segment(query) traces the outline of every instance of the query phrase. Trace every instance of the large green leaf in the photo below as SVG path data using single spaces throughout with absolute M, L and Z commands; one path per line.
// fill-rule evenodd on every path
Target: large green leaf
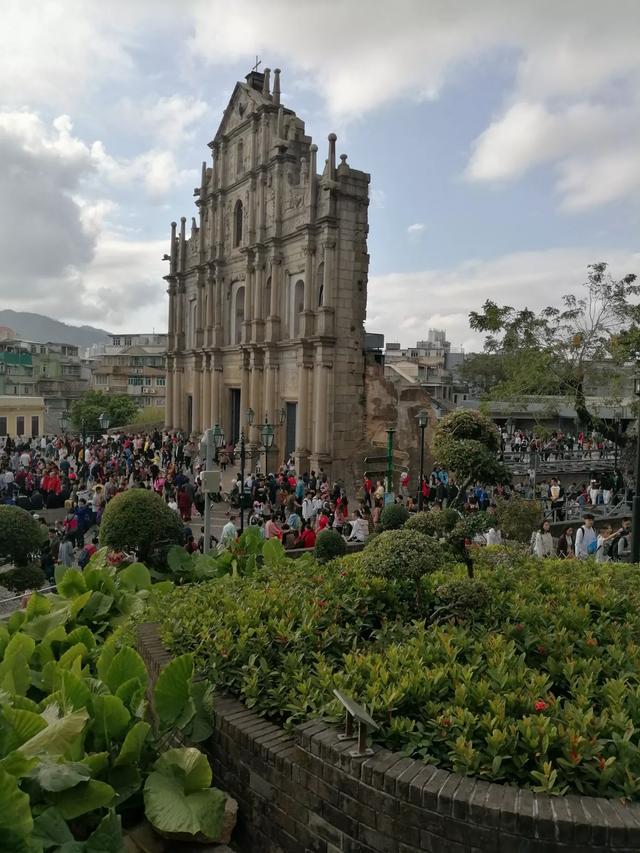
M 115 695 L 122 700 L 125 705 L 135 717 L 141 717 L 144 712 L 146 691 L 146 687 L 140 684 L 139 678 L 132 678 L 122 684 L 117 690 Z
M 162 670 L 156 682 L 153 695 L 155 711 L 162 725 L 171 725 L 183 714 L 191 696 L 191 686 L 193 675 L 193 658 L 189 653 L 175 658 Z
M 105 751 L 103 752 L 91 753 L 83 755 L 85 756 L 79 761 L 89 768 L 92 777 L 100 776 L 106 769 L 109 763 L 109 753 Z
M 51 602 L 48 597 L 35 591 L 30 596 L 25 609 L 28 619 L 49 613 L 51 609 Z
M 17 632 L 27 619 L 25 610 L 16 610 L 11 615 L 7 621 L 6 624 L 7 629 L 12 635 Z
M 0 760 L 0 767 L 14 777 L 19 778 L 30 775 L 33 769 L 38 765 L 38 758 L 26 758 L 19 750 L 15 750 L 6 757 Z
M 24 848 L 25 843 L 29 840 L 33 827 L 29 796 L 20 790 L 16 778 L 0 768 L 0 851 L 6 851 L 12 853 Z
M 3 756 L 22 746 L 46 727 L 46 721 L 38 714 L 28 710 L 16 709 L 5 706 L 2 711 L 2 727 L 0 731 L 0 751 Z
M 106 683 L 106 676 L 113 660 L 118 651 L 116 635 L 112 635 L 106 639 L 102 647 L 96 664 L 96 668 L 99 679 Z
M 108 595 L 98 591 L 93 591 L 89 600 L 83 608 L 83 620 L 92 621 L 103 621 L 108 615 L 114 603 L 114 599 L 112 595 Z
M 84 849 L 84 853 L 125 853 L 125 848 L 122 833 L 120 816 L 111 810 L 108 815 L 104 817 L 96 829 L 85 843 Z
M 183 780 L 176 775 L 155 771 L 147 777 L 144 790 L 145 812 L 150 823 L 160 832 L 176 832 L 194 835 L 201 833 L 209 840 L 218 839 L 221 830 L 226 797 L 222 791 L 210 788 L 187 794 L 184 789 Z
M 184 789 L 186 793 L 192 793 L 197 790 L 209 788 L 212 782 L 212 771 L 207 757 L 199 750 L 193 747 L 180 747 L 167 750 L 161 754 L 154 765 L 154 769 L 171 776 L 177 768 L 184 776 Z
M 200 681 L 192 683 L 192 698 L 195 709 L 195 713 L 191 721 L 186 730 L 189 740 L 194 743 L 200 743 L 208 739 L 213 732 L 214 708 L 214 691 L 212 685 L 206 681 Z
M 138 679 L 141 685 L 146 686 L 148 678 L 146 667 L 141 657 L 134 649 L 129 646 L 124 646 L 114 657 L 103 680 L 114 694 L 121 685 L 133 678 Z
M 142 785 L 142 776 L 138 767 L 134 765 L 125 765 L 117 767 L 113 767 L 109 769 L 106 780 L 116 792 L 118 796 L 118 807 L 130 797 L 139 793 Z
M 272 537 L 264 542 L 262 553 L 265 566 L 269 569 L 275 568 L 283 563 L 287 559 L 285 549 L 280 540 L 276 537 Z
M 86 680 L 79 677 L 70 671 L 64 670 L 60 672 L 60 687 L 59 691 L 61 698 L 61 703 L 64 711 L 67 712 L 87 707 L 89 705 L 91 694 L 90 688 Z
M 40 814 L 34 821 L 34 840 L 39 841 L 45 851 L 54 848 L 63 848 L 63 845 L 74 842 L 74 838 L 66 822 L 61 814 L 56 808 L 50 807 Z
M 167 562 L 170 569 L 176 575 L 181 576 L 190 574 L 193 568 L 193 558 L 180 545 L 172 545 L 167 552 Z
M 85 843 L 84 849 L 84 853 L 125 853 L 125 848 L 122 833 L 120 816 L 111 810 L 108 815 L 104 817 L 96 829 Z
M 43 639 L 47 634 L 55 628 L 65 624 L 70 618 L 70 613 L 67 608 L 63 608 L 44 615 L 38 616 L 29 621 L 22 627 L 22 631 L 27 635 L 39 641 Z
M 62 597 L 71 599 L 83 594 L 87 591 L 87 584 L 82 572 L 75 570 L 70 570 L 65 573 L 61 580 L 57 584 L 57 591 Z
M 116 580 L 119 585 L 133 591 L 137 591 L 143 589 L 150 589 L 151 585 L 151 577 L 148 569 L 143 563 L 133 563 L 117 573 Z
M 114 766 L 122 766 L 139 763 L 142 749 L 150 731 L 151 727 L 146 721 L 137 721 L 127 733 L 120 749 L 119 753 L 114 762 Z
M 94 635 L 91 631 L 88 626 L 83 625 L 76 628 L 67 635 L 66 640 L 69 647 L 81 642 L 90 651 L 96 647 L 96 640 Z
M 82 815 L 111 805 L 115 797 L 115 791 L 109 784 L 96 780 L 90 780 L 63 791 L 50 793 L 49 796 L 53 803 L 59 810 L 66 820 L 72 820 Z
M 77 785 L 78 783 L 88 781 L 91 775 L 90 769 L 85 764 L 77 762 L 55 762 L 48 760 L 43 760 L 35 769 L 31 775 L 44 791 L 55 792 L 64 791 Z
M 37 756 L 47 753 L 51 755 L 63 755 L 68 752 L 81 735 L 89 715 L 85 708 L 66 715 L 60 718 L 51 720 L 47 726 L 21 746 L 21 752 L 27 757 Z
M 79 642 L 67 649 L 61 656 L 58 662 L 59 668 L 71 670 L 76 660 L 78 659 L 82 662 L 88 657 L 88 650 L 83 642 Z
M 9 632 L 5 626 L 0 624 L 0 661 L 3 659 L 5 651 L 10 639 L 10 635 Z
M 25 695 L 29 688 L 32 680 L 31 673 L 27 660 L 20 654 L 15 654 L 9 658 L 5 657 L 5 659 L 0 665 L 0 689 L 11 695 L 16 694 L 21 695 Z
M 72 619 L 76 619 L 79 614 L 91 599 L 92 593 L 90 589 L 84 593 L 75 597 L 75 598 L 70 601 L 69 607 L 69 611 Z
M 131 716 L 121 700 L 117 696 L 108 695 L 97 695 L 93 697 L 93 725 L 92 730 L 98 742 L 107 744 L 114 740 L 119 740 L 124 733 L 129 723 Z
M 3 662 L 6 663 L 19 656 L 28 662 L 30 661 L 36 646 L 34 639 L 22 633 L 18 633 L 12 637 L 6 647 L 3 657 Z

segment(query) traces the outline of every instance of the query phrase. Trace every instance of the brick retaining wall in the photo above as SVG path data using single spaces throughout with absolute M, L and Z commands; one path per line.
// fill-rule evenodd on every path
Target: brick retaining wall
M 249 710 L 233 697 L 217 696 L 215 731 L 208 748 L 214 771 L 214 782 L 239 801 L 239 820 L 232 845 L 241 853 L 462 853 L 533 853 L 607 851 L 626 853 L 640 849 L 640 804 L 624 806 L 620 801 L 576 796 L 553 797 L 464 777 L 377 747 L 373 756 L 354 760 L 347 755 L 354 744 L 338 740 L 339 728 L 316 719 L 298 726 L 292 735 Z M 154 624 L 139 627 L 138 646 L 153 680 L 168 659 Z

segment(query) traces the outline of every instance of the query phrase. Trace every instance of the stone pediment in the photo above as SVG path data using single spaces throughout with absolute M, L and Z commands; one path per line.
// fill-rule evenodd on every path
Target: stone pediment
M 272 104 L 271 99 L 244 83 L 237 82 L 229 102 L 224 112 L 222 120 L 213 140 L 213 144 L 217 142 L 224 136 L 228 134 L 245 121 L 261 107 Z

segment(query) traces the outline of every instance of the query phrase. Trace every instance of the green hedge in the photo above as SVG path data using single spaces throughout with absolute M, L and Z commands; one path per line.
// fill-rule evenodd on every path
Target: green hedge
M 421 599 L 427 618 L 414 621 L 417 612 L 398 598 L 396 581 L 365 571 L 367 551 L 319 567 L 310 560 L 281 562 L 264 574 L 180 588 L 166 596 L 143 616 L 162 622 L 164 638 L 175 653 L 194 651 L 198 669 L 261 713 L 288 724 L 321 715 L 340 720 L 341 712 L 331 692 L 340 687 L 368 708 L 380 726 L 377 741 L 462 774 L 558 794 L 568 792 L 640 799 L 640 574 L 635 566 L 520 558 L 511 565 L 497 560 L 477 562 L 476 578 L 469 582 L 463 566 L 452 566 L 421 578 Z M 384 532 L 376 541 L 404 532 Z
M 161 545 L 181 544 L 183 540 L 183 525 L 181 520 L 159 495 L 145 489 L 131 489 L 117 495 L 108 502 L 105 508 L 100 525 L 100 544 L 116 550 L 136 552 L 139 558 L 143 560 L 149 559 L 153 550 Z

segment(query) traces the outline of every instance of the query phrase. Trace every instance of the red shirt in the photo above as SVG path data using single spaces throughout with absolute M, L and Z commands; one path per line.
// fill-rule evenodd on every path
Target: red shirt
M 305 528 L 300 535 L 299 540 L 300 544 L 305 548 L 314 548 L 316 541 L 316 535 L 314 531 L 307 528 Z
M 323 514 L 319 517 L 318 524 L 318 531 L 320 531 L 327 527 L 329 520 L 328 516 L 327 516 Z

